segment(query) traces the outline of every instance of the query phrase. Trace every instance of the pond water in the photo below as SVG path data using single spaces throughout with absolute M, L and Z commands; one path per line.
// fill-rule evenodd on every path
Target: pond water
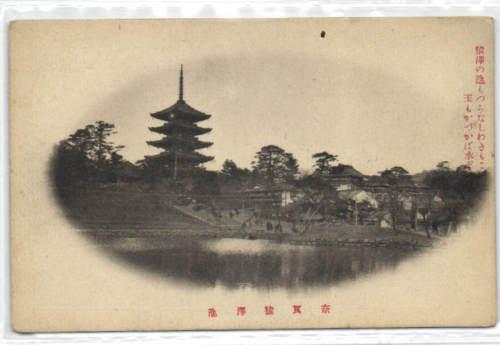
M 153 271 L 166 277 L 205 286 L 221 285 L 231 288 L 249 287 L 262 288 L 270 288 L 285 287 L 289 289 L 299 289 L 308 287 L 333 285 L 343 281 L 354 279 L 362 275 L 385 269 L 395 268 L 401 260 L 415 254 L 417 250 L 409 248 L 357 247 L 319 246 L 295 245 L 266 240 L 228 239 L 193 239 L 182 235 L 178 238 L 164 239 L 119 239 L 111 240 L 103 244 L 128 262 L 141 268 Z

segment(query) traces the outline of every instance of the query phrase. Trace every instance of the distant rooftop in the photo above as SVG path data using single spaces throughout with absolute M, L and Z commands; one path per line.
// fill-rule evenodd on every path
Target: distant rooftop
M 350 165 L 339 164 L 338 166 L 331 167 L 331 171 L 332 177 L 356 177 L 360 178 L 364 177 L 364 175 Z

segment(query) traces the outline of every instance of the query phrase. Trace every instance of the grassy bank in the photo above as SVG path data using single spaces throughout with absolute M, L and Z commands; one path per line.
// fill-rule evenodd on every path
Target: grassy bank
M 379 229 L 373 226 L 341 224 L 333 227 L 325 228 L 314 228 L 305 233 L 290 233 L 262 232 L 245 231 L 207 226 L 203 228 L 196 227 L 192 228 L 186 226 L 182 229 L 142 229 L 134 228 L 108 229 L 104 228 L 89 230 L 80 230 L 87 235 L 96 239 L 115 238 L 153 238 L 170 239 L 175 241 L 193 238 L 238 238 L 252 240 L 263 239 L 300 245 L 323 245 L 356 246 L 399 247 L 403 246 L 422 247 L 430 247 L 434 242 L 439 240 L 438 236 L 430 239 L 419 233 L 404 230 L 395 232 L 387 229 Z
M 75 194 L 65 205 L 66 214 L 79 230 L 91 237 L 100 238 L 163 238 L 198 237 L 223 238 L 266 239 L 297 244 L 316 245 L 367 246 L 429 246 L 436 240 L 426 238 L 424 231 L 415 231 L 383 229 L 368 225 L 355 225 L 343 223 L 331 224 L 313 224 L 307 230 L 300 228 L 294 229 L 291 223 L 284 221 L 280 223 L 281 228 L 276 230 L 277 220 L 256 219 L 250 210 L 241 209 L 237 214 L 226 212 L 214 216 L 209 210 L 195 211 L 191 208 L 174 207 L 161 194 L 155 193 L 109 192 L 93 192 Z M 267 223 L 272 223 L 272 231 L 266 228 Z

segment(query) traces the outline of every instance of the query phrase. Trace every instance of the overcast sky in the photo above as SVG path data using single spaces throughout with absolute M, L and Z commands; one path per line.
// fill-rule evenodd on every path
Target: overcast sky
M 311 154 L 325 150 L 338 155 L 341 163 L 352 165 L 364 173 L 371 174 L 398 164 L 413 172 L 431 168 L 439 161 L 448 160 L 455 166 L 463 163 L 463 94 L 473 89 L 473 48 L 483 37 L 481 23 L 465 23 L 459 19 L 416 21 L 354 20 L 284 21 L 278 24 L 269 21 L 247 22 L 229 21 L 184 23 L 159 21 L 101 22 L 83 29 L 84 24 L 67 22 L 52 26 L 41 33 L 34 32 L 25 57 L 35 66 L 45 67 L 31 83 L 36 87 L 44 86 L 39 108 L 56 118 L 54 143 L 82 126 L 97 120 L 113 121 L 119 133 L 113 141 L 126 146 L 123 155 L 132 162 L 158 151 L 144 142 L 159 138 L 146 127 L 162 124 L 148 115 L 176 103 L 178 95 L 178 76 L 180 64 L 185 64 L 185 100 L 192 106 L 213 116 L 199 125 L 214 128 L 211 133 L 201 136 L 202 140 L 213 141 L 215 145 L 202 151 L 217 158 L 205 166 L 211 169 L 219 168 L 225 159 L 231 159 L 243 167 L 249 167 L 255 153 L 264 145 L 273 144 L 293 153 L 304 171 L 312 168 Z M 326 36 L 321 38 L 320 33 L 324 29 Z

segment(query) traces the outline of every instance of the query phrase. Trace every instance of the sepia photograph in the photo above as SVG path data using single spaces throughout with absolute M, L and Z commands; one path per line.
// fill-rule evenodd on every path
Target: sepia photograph
M 496 323 L 493 53 L 493 21 L 485 17 L 395 19 L 169 20 L 16 21 L 10 27 L 10 77 L 12 241 L 12 285 L 14 329 L 22 332 L 45 331 L 156 330 L 486 326 Z
M 149 115 L 158 121 L 158 126 L 148 127 L 152 134 L 145 143 L 158 151 L 132 163 L 120 153 L 126 146 L 112 141 L 117 131 L 115 124 L 99 120 L 75 131 L 57 145 L 52 163 L 51 178 L 60 207 L 81 233 L 129 262 L 171 277 L 209 286 L 220 284 L 235 288 L 239 286 L 300 288 L 309 285 L 330 284 L 394 265 L 456 232 L 459 223 L 469 221 L 487 188 L 488 174 L 487 169 L 473 170 L 472 163 L 452 167 L 449 161 L 443 160 L 425 170 L 412 174 L 402 166 L 406 162 L 400 162 L 375 174 L 364 174 L 349 164 L 344 164 L 334 151 L 322 151 L 311 154 L 312 165 L 302 170 L 294 154 L 272 143 L 272 136 L 255 154 L 252 161 L 240 167 L 231 157 L 224 159 L 220 170 L 204 167 L 216 157 L 205 154 L 214 143 L 201 139 L 213 129 L 201 126 L 212 116 L 190 106 L 184 99 L 184 78 L 182 64 L 179 73 L 177 102 Z M 225 135 L 239 135 L 236 130 Z M 263 127 L 267 119 L 261 119 Z

